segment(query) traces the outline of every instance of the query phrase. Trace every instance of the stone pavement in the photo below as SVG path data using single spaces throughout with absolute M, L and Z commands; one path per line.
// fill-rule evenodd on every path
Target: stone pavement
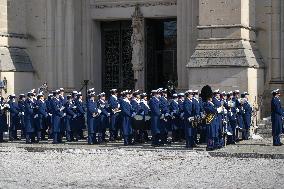
M 111 142 L 99 145 L 87 145 L 86 141 L 82 140 L 78 142 L 59 144 L 55 145 L 50 143 L 52 141 L 45 141 L 38 144 L 26 144 L 23 140 L 21 141 L 9 142 L 0 144 L 0 152 L 8 147 L 24 148 L 26 150 L 30 152 L 61 151 L 70 149 L 73 150 L 79 149 L 88 151 L 94 149 L 109 149 L 107 150 L 116 149 L 122 149 L 138 151 L 194 151 L 199 152 L 206 151 L 206 145 L 202 144 L 192 150 L 189 150 L 184 147 L 184 143 L 174 143 L 170 145 L 159 147 L 153 147 L 149 144 L 151 143 L 132 145 L 134 146 L 123 146 L 122 141 L 116 142 Z M 235 145 L 229 145 L 224 148 L 217 150 L 208 152 L 210 156 L 215 157 L 226 157 L 249 158 L 259 158 L 280 159 L 284 159 L 284 146 L 276 147 L 272 145 L 272 138 L 267 138 L 265 139 L 257 140 L 253 139 L 245 141 L 241 141 Z

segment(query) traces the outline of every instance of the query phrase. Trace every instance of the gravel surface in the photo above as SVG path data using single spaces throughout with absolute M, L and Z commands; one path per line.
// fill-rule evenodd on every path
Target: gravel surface
M 29 152 L 22 148 L 3 146 L 0 149 L 0 188 L 108 188 L 214 188 L 283 188 L 284 184 L 284 159 L 278 159 L 229 158 L 219 157 L 210 157 L 207 152 L 200 151 L 158 150 L 113 149 L 67 149 L 60 152 L 55 150 L 51 151 L 37 152 Z

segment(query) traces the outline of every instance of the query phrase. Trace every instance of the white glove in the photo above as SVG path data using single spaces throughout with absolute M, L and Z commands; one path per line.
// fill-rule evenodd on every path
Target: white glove
M 18 116 L 21 116 L 23 114 L 20 112 L 19 111 Z
M 227 110 L 225 108 L 224 110 L 224 114 L 227 114 Z
M 37 118 L 38 116 L 38 114 L 34 115 L 34 118 Z
M 222 107 L 218 107 L 220 108 L 217 108 L 217 112 L 220 113 L 222 112 Z
M 50 116 L 52 116 L 52 114 L 50 113 L 47 114 Z
M 24 112 L 20 113 L 24 116 Z
M 166 112 L 165 117 L 167 117 L 171 114 L 167 113 Z
M 118 104 L 118 108 L 120 108 L 120 104 Z
M 62 111 L 66 108 L 64 107 L 62 107 L 61 106 L 60 111 Z
M 109 118 L 110 114 L 110 113 L 108 113 L 107 115 Z
M 132 112 L 132 117 L 136 116 L 136 115 L 135 111 L 133 114 Z
M 98 111 L 99 114 L 102 112 L 99 108 Z
M 74 109 L 75 109 L 78 107 L 76 106 L 71 107 Z
M 66 115 L 66 113 L 64 113 L 63 116 L 64 118 Z
M 236 110 L 237 114 L 239 111 L 239 109 L 237 107 Z

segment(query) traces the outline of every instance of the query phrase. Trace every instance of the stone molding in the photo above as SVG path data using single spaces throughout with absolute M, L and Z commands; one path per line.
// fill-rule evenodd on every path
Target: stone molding
M 24 34 L 12 33 L 8 33 L 0 32 L 0 37 L 16 38 L 24 39 L 28 39 L 28 35 Z
M 125 8 L 134 7 L 138 5 L 138 6 L 143 7 L 161 6 L 170 6 L 177 5 L 177 0 L 161 0 L 159 1 L 149 1 L 145 2 L 139 1 L 129 1 L 121 2 L 115 1 L 107 2 L 99 1 L 95 1 L 95 3 L 90 5 L 91 10 L 92 9 L 96 9 L 113 8 Z
M 198 29 L 205 29 L 220 28 L 242 28 L 247 29 L 252 31 L 256 31 L 256 29 L 252 27 L 247 26 L 240 24 L 235 24 L 231 25 L 207 25 L 197 26 Z

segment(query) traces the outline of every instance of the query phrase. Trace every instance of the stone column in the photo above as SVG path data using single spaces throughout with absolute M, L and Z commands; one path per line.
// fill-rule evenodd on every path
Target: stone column
M 136 81 L 135 85 L 135 89 L 143 90 L 145 89 L 144 72 L 144 45 L 145 41 L 144 40 L 144 20 L 139 6 L 136 6 L 135 9 L 134 13 L 132 16 L 132 23 L 133 33 L 131 38 L 132 46 L 132 62 L 134 74 L 134 78 Z
M 183 90 L 187 89 L 188 87 L 188 78 L 187 71 L 185 68 L 189 60 L 191 55 L 193 54 L 197 41 L 197 36 L 198 14 L 198 9 L 199 1 L 197 0 L 177 0 L 177 62 L 178 84 L 178 89 Z
M 283 82 L 283 73 L 281 73 L 284 66 L 284 65 L 281 64 L 281 18 L 281 1 L 283 0 L 274 0 L 270 3 L 272 3 L 271 9 L 271 20 L 272 24 L 271 33 L 272 37 L 271 42 L 272 51 L 271 52 L 271 83 L 276 83 Z
M 56 48 L 55 46 L 56 54 L 56 63 L 57 69 L 55 70 L 57 78 L 57 85 L 55 86 L 56 88 L 64 86 L 63 84 L 64 80 L 64 75 L 63 77 L 64 72 L 64 68 L 63 64 L 64 60 L 64 25 L 65 19 L 64 21 L 65 11 L 65 1 L 63 0 L 58 0 L 56 1 L 57 5 L 56 7 L 55 32 L 55 42 Z
M 74 50 L 75 52 L 74 45 L 74 37 L 75 39 L 74 30 L 74 9 L 75 9 L 73 1 L 75 0 L 69 0 L 67 1 L 66 2 L 66 8 L 65 19 L 66 17 L 65 26 L 65 49 L 66 49 L 64 65 L 64 72 L 66 72 L 64 75 L 65 84 L 64 85 L 69 88 L 74 88 Z
M 47 5 L 46 6 L 46 34 L 47 32 L 46 41 L 46 59 L 47 61 L 45 65 L 45 72 L 46 76 L 45 77 L 47 80 L 48 84 L 50 88 L 54 88 L 56 84 L 56 78 L 57 80 L 55 69 L 56 71 L 55 54 L 55 34 L 54 36 L 55 30 L 55 5 L 54 1 L 48 0 L 50 1 L 46 1 Z
M 255 0 L 199 0 L 199 9 L 198 44 L 187 66 L 188 68 L 189 88 L 197 88 L 201 89 L 204 85 L 208 84 L 215 88 L 219 88 L 226 91 L 238 89 L 242 91 L 248 91 L 251 95 L 251 102 L 257 94 L 262 94 L 264 84 L 263 65 L 262 59 L 259 55 L 255 42 L 255 29 L 254 25 L 255 15 Z

